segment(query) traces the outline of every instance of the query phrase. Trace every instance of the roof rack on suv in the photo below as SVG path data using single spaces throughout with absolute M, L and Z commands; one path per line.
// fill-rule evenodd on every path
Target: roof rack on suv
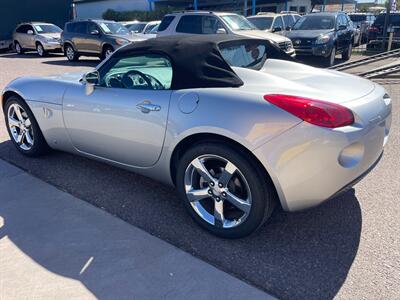
M 272 12 L 258 12 L 257 15 L 276 15 L 276 13 Z

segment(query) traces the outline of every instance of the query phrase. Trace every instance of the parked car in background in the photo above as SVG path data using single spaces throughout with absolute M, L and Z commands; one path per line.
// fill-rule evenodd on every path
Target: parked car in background
M 369 27 L 368 32 L 368 39 L 369 41 L 379 39 L 377 38 L 381 38 L 384 34 L 383 30 L 384 30 L 385 19 L 387 14 L 385 13 L 380 13 L 376 18 L 372 25 Z M 400 12 L 393 12 L 389 14 L 388 27 L 393 27 L 394 29 L 394 39 L 396 40 L 400 40 Z
M 354 32 L 348 16 L 344 12 L 332 13 L 325 12 L 323 13 L 314 13 L 304 16 L 295 23 L 291 31 L 286 34 L 292 41 L 295 49 L 298 56 L 313 56 L 322 58 L 325 65 L 330 66 L 334 64 L 336 54 L 341 53 L 344 60 L 348 60 L 351 55 L 354 36 Z
M 113 21 L 99 20 L 88 20 L 84 21 L 74 21 L 66 23 L 64 30 L 61 36 L 61 41 L 64 52 L 69 61 L 74 61 L 78 60 L 80 55 L 93 56 L 97 56 L 104 59 L 110 55 L 116 49 L 131 42 L 143 40 L 143 39 L 130 33 L 126 27 L 119 23 Z
M 29 23 L 23 23 L 17 26 L 13 34 L 13 41 L 15 49 L 18 54 L 22 54 L 26 51 L 32 50 L 36 50 L 40 56 L 44 56 L 50 52 L 61 52 L 61 35 L 62 29 L 55 25 L 54 24 L 38 22 L 33 22 Z
M 130 170 L 175 186 L 183 205 L 198 224 L 213 234 L 226 238 L 239 238 L 250 234 L 268 220 L 277 205 L 287 211 L 298 211 L 318 205 L 346 190 L 360 180 L 380 161 L 391 128 L 392 108 L 391 98 L 382 86 L 356 76 L 278 59 L 280 55 L 287 56 L 268 41 L 228 35 L 159 37 L 122 47 L 105 62 L 86 74 L 61 74 L 57 76 L 18 78 L 6 86 L 0 97 L 7 129 L 12 143 L 25 156 L 38 156 L 47 153 L 51 148 L 87 157 Z
M 349 13 L 348 15 L 351 20 L 356 28 L 359 28 L 361 33 L 361 37 L 360 41 L 361 43 L 365 43 L 368 39 L 368 30 L 371 25 L 372 25 L 375 19 L 375 15 L 371 13 Z
M 158 29 L 157 36 L 179 35 L 192 34 L 231 34 L 239 36 L 269 40 L 288 54 L 293 57 L 296 55 L 291 40 L 283 36 L 260 30 L 243 16 L 237 14 L 231 13 L 200 11 L 188 11 L 165 15 Z
M 357 46 L 361 44 L 361 29 L 354 25 L 354 24 L 350 19 L 349 24 L 349 25 L 352 29 L 353 33 L 353 46 Z
M 248 17 L 246 18 L 252 23 L 260 30 L 281 34 L 285 34 L 285 32 L 291 29 L 291 28 L 297 20 L 294 14 L 287 14 L 265 13 L 258 13 L 257 15 Z M 300 18 L 302 16 L 296 15 Z
M 148 34 L 157 26 L 161 23 L 161 21 L 141 22 L 137 21 L 134 21 L 130 22 L 126 22 L 122 24 L 132 33 L 135 34 L 144 34 L 142 35 Z
M 128 22 L 122 22 L 122 26 L 123 24 L 130 32 L 135 34 L 140 33 L 142 33 L 147 24 L 147 22 L 134 21 L 130 21 Z

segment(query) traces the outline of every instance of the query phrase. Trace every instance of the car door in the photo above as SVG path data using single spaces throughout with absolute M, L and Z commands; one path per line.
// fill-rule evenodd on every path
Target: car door
M 35 42 L 35 38 L 36 32 L 33 27 L 34 26 L 28 25 L 27 26 L 27 33 L 25 36 L 25 44 L 24 48 L 31 49 L 35 49 L 36 47 Z
M 75 47 L 75 50 L 79 52 L 87 52 L 87 47 L 85 39 L 86 39 L 87 35 L 87 23 L 89 22 L 75 22 L 77 23 L 73 23 L 73 26 L 72 41 Z
M 63 102 L 63 113 L 65 125 L 73 145 L 78 151 L 107 160 L 117 162 L 129 166 L 148 167 L 156 163 L 161 153 L 165 134 L 170 99 L 171 95 L 172 67 L 168 58 L 158 54 L 148 55 L 128 56 L 120 58 L 111 58 L 99 71 L 101 80 L 91 94 L 87 95 L 84 84 L 79 84 L 66 90 Z
M 347 29 L 343 29 L 340 27 L 346 25 L 345 22 L 345 20 L 342 15 L 338 15 L 337 18 L 337 27 L 336 25 L 337 33 L 337 46 L 338 50 L 342 50 L 343 49 L 345 44 L 346 36 Z
M 96 23 L 92 22 L 88 22 L 87 29 L 87 35 L 84 40 L 84 46 L 87 52 L 96 53 L 100 53 L 101 51 L 101 38 L 102 32 L 98 25 Z

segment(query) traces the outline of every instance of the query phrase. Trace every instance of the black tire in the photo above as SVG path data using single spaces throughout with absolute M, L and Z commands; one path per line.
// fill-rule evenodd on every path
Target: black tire
M 352 43 L 350 43 L 347 49 L 343 52 L 341 56 L 342 56 L 342 59 L 347 61 L 348 60 L 350 59 L 352 52 Z
M 79 55 L 75 50 L 72 45 L 68 44 L 67 43 L 64 47 L 64 53 L 68 60 L 71 61 L 78 61 L 79 57 Z
M 48 53 L 47 52 L 44 48 L 42 44 L 38 42 L 36 45 L 36 50 L 39 56 L 42 57 L 46 57 Z
M 108 56 L 109 51 L 114 52 L 114 51 L 113 47 L 109 45 L 105 45 L 103 48 L 103 49 L 100 59 L 103 60 L 107 58 Z
M 176 186 L 179 194 L 186 208 L 191 216 L 199 225 L 213 234 L 225 238 L 240 238 L 248 235 L 256 230 L 270 217 L 277 202 L 275 189 L 267 173 L 255 162 L 250 157 L 246 157 L 240 150 L 225 144 L 214 142 L 202 143 L 193 146 L 185 152 L 178 163 L 176 178 Z M 251 208 L 246 219 L 241 223 L 235 227 L 229 228 L 218 227 L 207 222 L 201 217 L 195 211 L 188 200 L 185 188 L 185 173 L 187 168 L 195 158 L 206 154 L 215 155 L 221 157 L 231 162 L 238 168 L 245 178 L 249 186 L 252 198 Z
M 40 128 L 33 114 L 27 104 L 20 97 L 16 96 L 12 96 L 7 98 L 5 103 L 4 110 L 4 114 L 7 130 L 9 134 L 11 140 L 17 149 L 24 155 L 33 157 L 43 155 L 49 152 L 50 148 L 44 138 Z M 9 122 L 7 114 L 11 105 L 16 104 L 21 106 L 27 115 L 30 121 L 31 121 L 31 125 L 33 130 L 33 143 L 32 147 L 28 150 L 22 149 L 19 145 L 14 139 L 10 130 Z
M 323 58 L 323 63 L 325 67 L 330 67 L 334 65 L 336 53 L 336 46 L 333 46 L 332 50 L 331 51 L 329 56 L 325 58 Z
M 20 45 L 18 41 L 15 41 L 14 43 L 14 47 L 18 55 L 20 55 L 24 54 L 24 50 L 21 45 Z

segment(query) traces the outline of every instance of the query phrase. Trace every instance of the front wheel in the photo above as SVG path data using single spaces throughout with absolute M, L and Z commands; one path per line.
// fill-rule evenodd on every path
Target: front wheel
M 325 58 L 324 59 L 324 64 L 326 67 L 330 67 L 334 65 L 336 54 L 336 48 L 334 45 L 329 56 Z
M 14 45 L 15 49 L 17 53 L 18 54 L 20 55 L 24 53 L 24 51 L 19 42 L 16 41 Z
M 177 172 L 177 188 L 186 208 L 194 220 L 201 226 L 215 235 L 226 238 L 239 238 L 249 235 L 263 224 L 271 214 L 275 205 L 275 190 L 267 174 L 250 158 L 246 157 L 234 148 L 218 143 L 198 144 L 191 148 L 184 154 L 179 162 Z
M 342 59 L 345 60 L 349 60 L 351 56 L 352 52 L 352 43 L 350 43 L 348 47 L 342 54 Z
M 21 98 L 13 96 L 6 100 L 4 111 L 6 124 L 9 135 L 12 141 L 18 150 L 25 155 L 30 156 L 38 156 L 47 153 L 49 149 L 36 120 L 26 103 Z
M 40 57 L 44 57 L 48 54 L 47 53 L 44 48 L 42 44 L 38 43 L 37 42 L 36 48 L 37 52 Z
M 107 58 L 113 54 L 114 50 L 112 46 L 105 46 L 103 50 L 100 58 L 102 59 L 100 60 L 103 60 Z

